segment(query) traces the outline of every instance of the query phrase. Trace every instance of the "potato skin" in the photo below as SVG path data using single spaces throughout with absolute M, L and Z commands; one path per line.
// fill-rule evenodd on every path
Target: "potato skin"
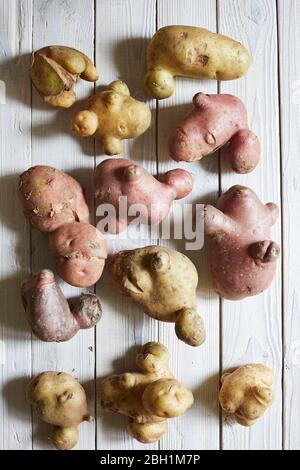
M 109 272 L 123 294 L 128 296 L 142 308 L 143 312 L 158 320 L 175 323 L 176 333 L 179 339 L 192 346 L 200 346 L 205 340 L 205 330 L 203 320 L 196 312 L 196 290 L 198 282 L 198 275 L 195 267 L 188 257 L 179 252 L 165 247 L 152 246 L 120 252 L 113 256 L 109 266 Z
M 193 185 L 193 179 L 190 173 L 182 169 L 171 170 L 160 177 L 160 182 L 144 169 L 131 160 L 118 158 L 120 159 L 107 159 L 98 165 L 95 171 L 94 180 L 94 188 L 96 201 L 98 206 L 102 204 L 112 204 L 116 210 L 116 216 L 111 218 L 108 230 L 113 233 L 118 233 L 125 229 L 133 218 L 127 217 L 127 213 L 123 219 L 119 211 L 120 197 L 127 197 L 128 211 L 133 204 L 142 204 L 144 212 L 140 209 L 140 213 L 144 218 L 147 223 L 159 224 L 168 214 L 172 202 L 176 199 L 181 199 L 191 192 Z
M 86 109 L 75 114 L 71 122 L 71 126 L 74 132 L 79 136 L 85 137 L 95 135 L 102 140 L 104 151 L 108 155 L 115 155 L 121 153 L 123 148 L 122 140 L 136 137 L 144 133 L 150 125 L 151 121 L 151 112 L 148 105 L 131 97 L 129 90 L 126 84 L 119 80 L 117 80 L 108 85 L 107 89 L 98 93 L 90 98 Z
M 33 166 L 19 176 L 18 195 L 25 215 L 28 219 L 33 227 L 43 232 L 52 232 L 65 223 L 69 223 L 75 220 L 87 222 L 89 217 L 89 210 L 86 203 L 82 187 L 74 178 L 61 171 L 49 166 Z
M 106 242 L 99 231 L 93 226 L 89 224 L 77 222 L 74 222 L 60 226 L 56 231 L 49 234 L 49 245 L 55 261 L 58 274 L 66 282 L 77 287 L 89 287 L 95 284 L 101 276 L 104 268 L 105 260 L 107 256 L 107 249 Z
M 244 426 L 251 426 L 257 421 L 271 404 L 273 400 L 272 386 L 274 379 L 274 375 L 272 370 L 263 364 L 248 364 L 237 369 L 232 372 L 229 372 L 222 375 L 221 382 L 222 383 L 219 395 L 219 399 L 220 405 L 224 411 L 235 416 L 238 423 Z
M 57 449 L 64 450 L 72 449 L 77 444 L 78 438 L 78 432 L 77 428 L 81 422 L 90 420 L 90 414 L 88 409 L 86 395 L 84 389 L 72 375 L 62 372 L 47 371 L 40 374 L 30 382 L 27 391 L 27 398 L 33 407 L 40 419 L 47 423 L 57 427 L 54 431 L 52 438 L 53 443 Z
M 102 314 L 102 310 L 99 298 L 94 294 L 82 294 L 71 309 L 59 286 L 56 282 L 55 277 L 52 271 L 45 269 L 40 271 L 37 275 L 31 275 L 23 284 L 21 290 L 21 295 L 22 301 L 27 318 L 33 332 L 40 340 L 50 342 L 62 342 L 71 339 L 79 330 L 93 327 L 100 319 Z
M 171 25 L 159 29 L 150 41 L 147 52 L 147 73 L 145 79 L 145 89 L 157 99 L 163 99 L 172 95 L 175 87 L 174 76 L 184 76 L 220 80 L 231 80 L 240 78 L 247 72 L 251 59 L 249 52 L 242 44 L 228 37 L 211 32 L 205 29 L 191 26 Z
M 213 285 L 217 293 L 224 298 L 231 300 L 239 300 L 249 296 L 257 295 L 264 291 L 271 283 L 275 274 L 276 262 L 280 253 L 280 247 L 270 239 L 271 228 L 278 218 L 278 207 L 273 203 L 263 204 L 252 190 L 244 186 L 235 185 L 221 195 L 217 202 L 217 207 L 205 205 L 205 234 L 211 239 L 211 269 Z
M 169 369 L 169 352 L 162 344 L 155 342 L 149 342 L 143 346 L 136 359 L 139 372 L 130 372 L 107 377 L 100 384 L 101 405 L 104 410 L 120 413 L 129 417 L 127 429 L 130 435 L 142 443 L 149 443 L 158 441 L 167 430 L 167 419 L 182 415 L 193 403 L 193 394 L 188 389 L 175 379 Z
M 32 56 L 31 71 L 30 69 L 32 83 L 46 103 L 56 107 L 69 108 L 76 100 L 76 96 L 73 89 L 76 82 L 81 78 L 85 80 L 94 82 L 99 78 L 98 73 L 92 62 L 86 55 L 75 49 L 64 46 L 47 46 L 35 52 Z
M 259 162 L 260 156 L 260 144 L 258 139 L 248 126 L 247 110 L 241 100 L 234 96 L 226 94 L 210 95 L 202 93 L 197 93 L 193 98 L 193 108 L 189 114 L 184 118 L 179 126 L 171 135 L 169 141 L 169 151 L 171 158 L 177 161 L 187 161 L 189 162 L 202 159 L 203 157 L 214 153 L 221 148 L 221 154 L 229 164 L 233 170 L 239 173 L 247 173 L 253 170 Z

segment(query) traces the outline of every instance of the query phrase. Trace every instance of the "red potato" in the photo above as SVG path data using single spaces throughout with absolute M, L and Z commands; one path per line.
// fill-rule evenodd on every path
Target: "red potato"
M 212 276 L 214 287 L 217 293 L 228 300 L 238 300 L 248 296 L 256 295 L 267 289 L 274 277 L 276 266 L 276 261 L 280 253 L 280 249 L 276 242 L 270 240 L 270 230 L 278 218 L 278 209 L 275 203 L 263 204 L 252 190 L 246 187 L 237 185 L 232 187 L 218 199 L 216 208 L 209 205 L 205 205 L 205 234 L 210 237 L 212 246 L 211 263 Z
M 97 206 L 104 204 L 112 204 L 116 210 L 116 214 L 107 230 L 118 233 L 125 229 L 127 225 L 131 222 L 134 216 L 130 217 L 127 213 L 122 216 L 119 212 L 120 196 L 127 197 L 128 211 L 134 205 L 139 204 L 139 212 L 148 223 L 158 224 L 166 217 L 170 209 L 172 202 L 176 199 L 180 199 L 186 196 L 192 191 L 193 183 L 192 175 L 187 171 L 180 169 L 171 170 L 164 174 L 159 181 L 150 174 L 143 168 L 132 161 L 127 159 L 107 159 L 96 167 L 94 183 Z
M 37 275 L 32 275 L 23 283 L 21 291 L 22 300 L 28 321 L 35 335 L 43 341 L 52 342 L 62 342 L 70 339 L 81 329 L 85 329 L 93 327 L 100 319 L 102 314 L 102 310 L 99 298 L 94 294 L 83 294 L 74 306 L 71 312 L 69 305 L 56 281 L 52 271 L 45 269 L 40 271 Z
M 19 198 L 25 215 L 29 220 L 32 226 L 42 232 L 52 232 L 62 225 L 68 223 L 75 221 L 87 222 L 89 217 L 89 210 L 86 203 L 83 190 L 81 186 L 75 179 L 63 172 L 49 166 L 36 166 L 30 168 L 20 176 L 18 190 Z
M 56 231 L 49 234 L 49 243 L 50 249 L 54 257 L 58 273 L 64 281 L 74 286 L 81 287 L 88 287 L 95 284 L 98 281 L 102 274 L 107 256 L 107 249 L 106 242 L 99 231 L 93 226 L 89 224 L 77 222 L 61 225 Z
M 169 148 L 170 156 L 176 161 L 186 161 L 190 162 L 201 159 L 205 156 L 212 154 L 222 147 L 222 155 L 234 171 L 238 173 L 247 173 L 252 171 L 258 164 L 260 157 L 260 144 L 256 135 L 249 129 L 247 119 L 247 113 L 244 104 L 235 96 L 223 94 L 213 95 L 207 95 L 203 93 L 197 93 L 193 99 L 194 108 L 185 118 L 180 125 L 171 136 L 169 142 Z

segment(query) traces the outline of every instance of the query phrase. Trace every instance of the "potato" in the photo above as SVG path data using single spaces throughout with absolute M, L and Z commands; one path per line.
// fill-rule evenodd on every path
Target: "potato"
M 204 228 L 206 235 L 211 239 L 211 267 L 213 284 L 216 291 L 220 296 L 230 300 L 237 300 L 263 292 L 271 283 L 275 274 L 276 264 L 280 251 L 279 245 L 270 239 L 270 230 L 278 218 L 278 207 L 273 203 L 262 204 L 252 189 L 237 185 L 232 187 L 218 199 L 216 208 L 209 205 L 205 206 Z
M 73 89 L 76 82 L 81 78 L 85 80 L 95 82 L 99 77 L 97 71 L 90 59 L 78 50 L 64 46 L 47 46 L 35 52 L 32 57 L 31 70 L 31 78 L 33 84 L 46 103 L 56 107 L 69 108 L 76 100 L 76 96 Z
M 105 260 L 107 256 L 107 249 L 106 242 L 99 231 L 93 226 L 89 224 L 77 222 L 73 222 L 68 224 L 64 224 L 55 231 L 49 234 L 49 245 L 54 258 L 58 274 L 66 282 L 74 286 L 81 287 L 89 287 L 95 284 L 101 276 L 104 268 Z
M 175 323 L 175 330 L 179 339 L 192 346 L 200 346 L 205 340 L 205 330 L 203 320 L 196 311 L 196 292 L 198 281 L 198 275 L 194 264 L 183 254 L 169 248 L 156 246 L 150 246 L 117 253 L 112 259 L 109 268 L 110 273 L 124 295 L 128 296 L 142 308 L 143 312 L 158 320 Z
M 117 80 L 108 85 L 107 89 L 91 96 L 88 103 L 87 109 L 79 112 L 73 118 L 71 124 L 73 131 L 79 136 L 85 137 L 95 135 L 101 139 L 104 148 L 104 152 L 108 155 L 120 154 L 123 149 L 122 140 L 137 137 L 144 133 L 150 125 L 151 121 L 151 113 L 150 108 L 146 104 L 132 98 L 126 84 L 119 80 Z
M 120 201 L 120 197 L 127 197 L 127 207 L 129 212 L 133 205 L 139 205 L 139 213 L 143 218 L 145 223 L 159 224 L 167 215 L 170 209 L 172 202 L 176 199 L 181 199 L 191 192 L 193 185 L 193 179 L 190 173 L 182 169 L 177 169 L 171 170 L 160 176 L 160 182 L 144 169 L 131 160 L 118 158 L 120 159 L 107 159 L 98 165 L 95 171 L 94 184 L 97 207 L 104 204 L 110 204 L 114 206 L 115 212 L 109 219 L 108 231 L 114 233 L 118 233 L 125 229 L 134 217 L 130 217 L 127 212 L 123 216 L 119 213 Z
M 168 98 L 173 94 L 175 86 L 174 76 L 180 76 L 220 80 L 232 80 L 242 77 L 247 71 L 251 61 L 250 54 L 243 45 L 228 37 L 211 32 L 205 29 L 191 26 L 172 25 L 164 27 L 158 30 L 151 40 L 147 52 L 147 72 L 145 78 L 145 90 L 158 99 Z
M 42 232 L 52 232 L 62 225 L 68 223 L 75 221 L 87 222 L 89 217 L 89 210 L 86 203 L 82 187 L 74 178 L 52 167 L 48 166 L 35 166 L 30 168 L 21 175 L 19 179 L 18 192 L 19 198 L 25 215 L 29 220 L 32 226 Z
M 40 340 L 50 342 L 61 342 L 68 341 L 81 329 L 93 328 L 100 319 L 102 314 L 102 310 L 99 298 L 94 294 L 82 294 L 71 309 L 68 303 L 55 279 L 54 273 L 47 269 L 43 269 L 36 275 L 32 275 L 23 283 L 21 291 L 22 301 L 27 318 L 33 332 Z
M 178 127 L 172 134 L 169 140 L 169 151 L 171 158 L 177 161 L 186 161 L 190 162 L 201 159 L 205 156 L 214 153 L 221 148 L 221 155 L 228 162 L 232 169 L 238 173 L 247 173 L 253 170 L 259 162 L 260 156 L 260 144 L 258 139 L 254 133 L 249 129 L 248 124 L 247 112 L 245 107 L 241 100 L 232 95 L 225 94 L 209 95 L 202 93 L 197 93 L 193 99 L 193 108 L 189 114 L 185 117 Z
M 244 426 L 251 426 L 260 418 L 273 401 L 272 385 L 274 380 L 274 375 L 271 369 L 262 364 L 248 364 L 237 369 L 232 372 L 228 372 L 222 375 L 221 382 L 222 383 L 219 395 L 219 399 L 220 405 L 224 411 L 235 416 L 238 423 Z
M 162 344 L 155 342 L 149 342 L 143 346 L 136 359 L 139 372 L 132 372 L 109 376 L 100 383 L 100 391 L 101 405 L 104 410 L 120 413 L 129 417 L 128 431 L 131 436 L 143 443 L 150 443 L 158 441 L 167 430 L 167 419 L 179 416 L 192 406 L 194 400 L 192 392 L 175 379 L 169 369 L 169 352 Z
M 45 422 L 54 426 L 56 426 L 51 439 L 56 448 L 60 450 L 69 450 L 76 446 L 78 439 L 78 427 L 82 421 L 90 421 L 91 417 L 88 409 L 86 395 L 84 389 L 72 375 L 62 372 L 47 371 L 40 374 L 31 381 L 28 387 L 27 396 L 28 400 L 32 405 L 38 416 Z

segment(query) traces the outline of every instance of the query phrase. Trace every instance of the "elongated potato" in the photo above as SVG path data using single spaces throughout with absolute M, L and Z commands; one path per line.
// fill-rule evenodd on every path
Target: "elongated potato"
M 145 89 L 158 100 L 170 97 L 174 91 L 175 85 L 174 76 L 184 76 L 220 80 L 231 80 L 240 78 L 246 73 L 251 61 L 251 56 L 245 47 L 240 43 L 228 37 L 214 33 L 202 28 L 176 25 L 160 28 L 153 37 L 148 47 L 147 54 L 147 73 L 145 79 Z

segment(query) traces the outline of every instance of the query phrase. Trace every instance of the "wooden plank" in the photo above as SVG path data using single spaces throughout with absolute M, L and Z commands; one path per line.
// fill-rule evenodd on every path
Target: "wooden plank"
M 59 110 L 50 108 L 43 104 L 38 94 L 34 90 L 33 95 L 32 124 L 32 164 L 42 164 L 51 165 L 65 171 L 69 172 L 78 179 L 87 191 L 87 198 L 91 203 L 92 172 L 94 163 L 93 141 L 89 140 L 82 143 L 74 137 L 69 129 L 69 121 L 79 105 L 74 105 L 70 110 Z M 33 30 L 33 45 L 34 51 L 49 44 L 60 44 L 75 47 L 93 58 L 94 29 L 94 4 L 93 0 L 82 1 L 78 0 L 55 1 L 35 0 L 34 5 Z M 63 370 L 76 376 L 85 387 L 89 397 L 91 411 L 94 415 L 94 369 L 95 363 L 94 340 L 94 329 L 79 332 L 74 338 L 65 343 L 58 344 L 41 342 L 37 339 L 33 339 L 32 352 L 32 369 L 33 375 L 45 370 Z M 53 267 L 47 244 L 47 237 L 33 230 L 32 235 L 32 267 L 34 272 L 46 267 Z M 80 439 L 77 449 L 93 449 L 95 445 L 95 428 L 93 424 L 83 423 L 80 427 Z M 34 449 L 52 448 L 47 441 L 48 429 L 35 419 L 33 442 Z M 77 97 L 82 98 L 86 96 L 93 90 L 93 84 L 81 81 L 76 87 Z M 62 283 L 64 292 L 67 298 L 77 296 L 82 290 L 77 289 Z
M 141 100 L 146 100 L 147 96 L 143 92 L 143 78 L 145 67 L 146 43 L 155 32 L 155 0 L 103 0 L 97 3 L 96 14 L 96 61 L 101 74 L 101 84 L 105 85 L 118 78 L 124 80 L 129 86 L 132 96 Z M 104 313 L 104 317 L 101 324 L 97 329 L 97 376 L 99 380 L 103 377 L 112 373 L 124 372 L 135 368 L 135 355 L 142 344 L 150 340 L 158 340 L 158 323 L 144 315 L 131 301 L 121 296 L 106 274 L 97 287 L 97 291 L 102 298 Z M 156 449 L 157 445 L 146 446 L 141 444 L 129 437 L 126 431 L 126 418 L 101 411 L 100 400 L 97 407 L 97 441 L 99 449 Z M 123 156 L 130 158 L 142 165 L 153 174 L 157 174 L 156 153 L 155 101 L 148 101 L 153 111 L 151 128 L 142 136 L 132 141 L 126 142 Z M 144 240 L 124 240 L 108 236 L 110 254 L 118 251 L 156 243 L 157 237 L 147 234 Z M 107 157 L 103 155 L 101 144 L 97 143 L 96 151 L 97 159 L 97 164 Z
M 278 105 L 277 33 L 276 24 L 276 5 L 274 0 L 255 1 L 251 0 L 219 0 L 219 32 L 237 39 L 250 49 L 253 56 L 253 63 L 246 77 L 232 82 L 221 82 L 220 93 L 231 93 L 243 99 L 248 111 L 250 126 L 259 137 L 262 145 L 262 160 L 255 171 L 245 176 L 237 175 L 231 172 L 223 164 L 221 182 L 223 192 L 234 184 L 243 184 L 253 188 L 264 202 L 273 201 L 280 205 L 280 187 Z M 276 278 L 270 287 L 264 294 L 238 302 L 223 301 L 223 366 L 224 370 L 246 362 L 265 362 L 273 367 L 276 374 L 275 393 L 275 402 L 262 419 L 250 428 L 245 428 L 224 419 L 222 440 L 224 449 L 280 449 L 282 428 L 281 423 L 281 283 L 280 266 L 279 264 Z M 272 237 L 280 243 L 281 225 L 279 219 L 272 232 Z
M 283 445 L 286 450 L 300 450 L 299 400 L 300 360 L 300 313 L 299 302 L 300 292 L 298 283 L 299 275 L 299 266 L 300 248 L 298 244 L 298 236 L 300 228 L 300 221 L 298 215 L 300 161 L 298 157 L 300 148 L 299 130 L 300 114 L 300 68 L 298 59 L 300 51 L 299 36 L 300 3 L 295 0 L 289 0 L 284 2 L 278 2 L 278 11 L 280 75 L 282 158 L 283 220 L 283 248 L 284 252 L 283 261 L 284 283 L 284 385 L 284 436 Z
M 193 391 L 195 398 L 195 403 L 192 409 L 176 420 L 170 421 L 168 432 L 161 442 L 160 447 L 164 449 L 219 449 L 219 417 L 217 400 L 219 381 L 219 302 L 218 298 L 212 291 L 207 282 L 207 274 L 209 267 L 206 248 L 199 251 L 185 251 L 185 244 L 180 240 L 171 241 L 161 240 L 161 243 L 182 251 L 190 257 L 196 266 L 199 274 L 199 292 L 198 299 L 199 313 L 204 317 L 207 333 L 207 339 L 204 345 L 198 348 L 192 348 L 179 341 L 175 335 L 173 324 L 160 324 L 159 338 L 169 348 L 171 355 L 171 365 L 176 377 Z M 167 153 L 167 142 L 170 134 L 191 107 L 191 101 L 194 94 L 200 91 L 211 93 L 217 93 L 217 82 L 176 78 L 176 87 L 174 95 L 170 98 L 159 102 L 158 115 L 158 151 L 159 173 L 181 166 L 194 174 L 194 189 L 190 196 L 175 204 L 173 215 L 175 221 L 178 209 L 184 203 L 197 203 L 207 201 L 213 202 L 216 198 L 218 193 L 218 162 L 216 157 L 208 158 L 201 162 L 186 164 L 179 164 L 171 160 Z M 208 0 L 158 0 L 158 9 L 157 13 L 158 27 L 174 24 L 184 24 L 205 27 L 216 32 L 216 3 Z
M 0 449 L 31 449 L 31 417 L 30 408 L 26 400 L 25 389 L 31 374 L 31 337 L 19 296 L 20 288 L 25 276 L 30 259 L 29 229 L 24 220 L 16 195 L 18 175 L 31 165 L 31 139 L 30 130 L 31 116 L 30 103 L 31 89 L 29 80 L 23 78 L 27 77 L 30 60 L 31 42 L 32 0 L 11 1 L 5 0 L 0 4 L 0 79 L 2 84 L 0 102 L 0 146 L 1 160 L 0 164 L 1 186 L 0 204 L 1 224 L 0 237 L 1 241 L 0 270 L 1 323 L 0 332 L 0 369 L 2 396 L 0 412 Z M 6 100 L 4 94 L 4 82 L 6 90 Z

